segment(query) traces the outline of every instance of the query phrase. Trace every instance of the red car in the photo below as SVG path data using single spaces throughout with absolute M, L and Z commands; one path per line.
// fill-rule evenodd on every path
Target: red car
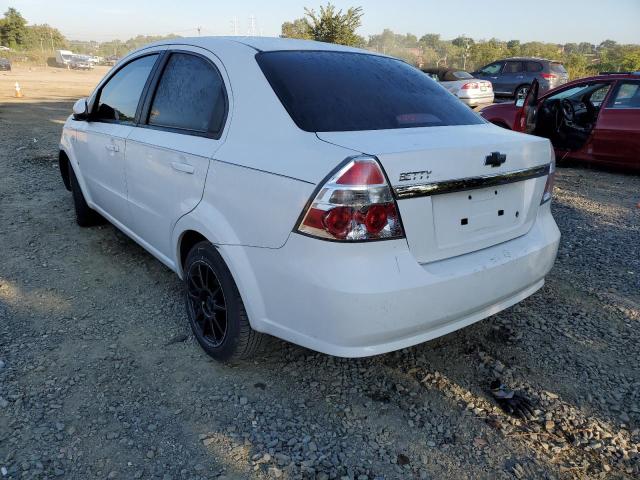
M 480 113 L 486 120 L 505 128 L 549 138 L 554 146 L 558 160 L 571 159 L 640 171 L 640 73 L 611 73 L 580 79 L 549 91 L 538 98 L 538 85 L 535 81 L 525 100 L 520 99 L 513 103 L 496 104 L 483 108 Z

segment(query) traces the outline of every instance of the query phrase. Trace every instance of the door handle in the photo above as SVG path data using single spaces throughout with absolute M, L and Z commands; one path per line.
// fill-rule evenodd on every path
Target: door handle
M 119 152 L 119 148 L 118 146 L 114 144 L 110 144 L 105 146 L 106 150 L 113 152 Z
M 172 162 L 171 165 L 174 170 L 189 174 L 193 174 L 195 170 L 194 166 L 191 165 L 187 163 L 177 162 Z

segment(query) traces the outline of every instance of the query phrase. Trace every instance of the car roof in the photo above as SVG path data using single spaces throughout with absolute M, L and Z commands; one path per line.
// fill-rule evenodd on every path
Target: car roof
M 166 45 L 188 45 L 195 46 L 207 49 L 214 49 L 230 42 L 240 43 L 261 52 L 291 50 L 312 50 L 335 51 L 354 52 L 367 53 L 375 55 L 381 55 L 374 52 L 336 44 L 306 40 L 274 37 L 234 36 L 210 36 L 208 37 L 190 37 L 169 39 L 153 43 L 147 46 Z
M 552 60 L 538 57 L 509 57 L 502 60 L 506 60 L 527 61 L 537 61 L 541 62 L 558 63 L 563 63 L 561 62 L 556 60 Z

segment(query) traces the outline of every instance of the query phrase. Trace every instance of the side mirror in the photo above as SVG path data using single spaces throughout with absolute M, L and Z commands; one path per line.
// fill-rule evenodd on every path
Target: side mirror
M 82 98 L 77 100 L 73 106 L 73 116 L 75 120 L 88 120 L 88 113 L 87 98 Z

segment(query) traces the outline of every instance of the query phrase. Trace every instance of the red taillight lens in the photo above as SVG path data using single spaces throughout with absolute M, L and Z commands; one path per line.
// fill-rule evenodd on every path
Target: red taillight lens
M 542 72 L 541 77 L 547 80 L 551 80 L 559 78 L 554 74 L 543 73 Z
M 472 89 L 477 89 L 479 88 L 479 84 L 476 82 L 470 82 L 462 85 L 461 89 L 465 90 Z
M 332 235 L 337 238 L 344 239 L 347 235 L 350 228 L 353 217 L 353 209 L 349 207 L 336 207 L 324 213 L 323 218 L 323 224 L 326 230 Z
M 346 241 L 363 240 L 391 239 L 404 237 L 397 206 L 388 183 L 380 166 L 374 158 L 362 157 L 351 160 L 321 186 L 311 205 L 304 214 L 302 220 L 297 228 L 299 232 L 321 238 Z
M 336 181 L 337 184 L 344 185 L 377 185 L 385 183 L 385 179 L 378 165 L 368 162 L 356 162 L 353 166 L 343 173 Z

